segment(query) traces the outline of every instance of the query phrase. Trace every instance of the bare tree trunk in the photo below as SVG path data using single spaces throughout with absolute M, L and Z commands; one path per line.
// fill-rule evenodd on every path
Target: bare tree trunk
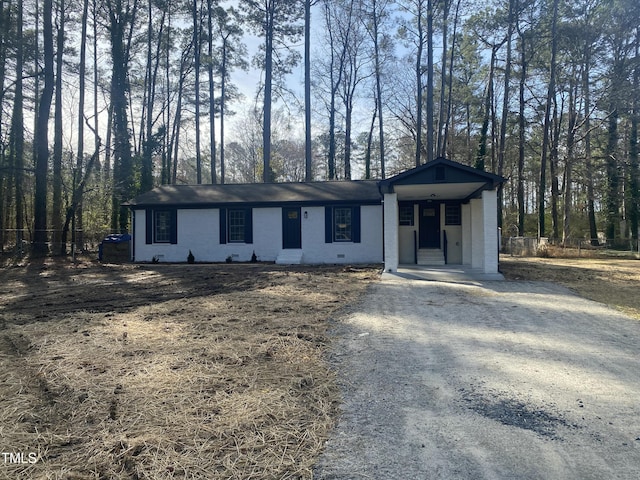
M 630 203 L 628 210 L 628 214 L 630 222 L 631 238 L 638 240 L 639 208 L 640 197 L 639 184 L 640 171 L 638 145 L 638 129 L 640 110 L 638 97 L 640 96 L 640 65 L 636 64 L 633 71 L 633 90 L 630 133 L 629 144 L 629 162 L 630 166 L 629 179 Z M 636 29 L 635 48 L 635 58 L 640 58 L 640 28 Z
M 561 125 L 561 119 L 562 115 L 558 116 L 558 107 L 554 97 L 553 119 L 552 123 L 553 133 L 551 140 L 551 148 L 549 160 L 551 183 L 551 208 L 552 230 L 552 238 L 556 241 L 559 237 L 559 215 L 558 210 L 559 188 L 558 179 L 559 149 L 558 145 Z
M 55 93 L 54 122 L 54 140 L 53 157 L 52 188 L 53 198 L 51 220 L 52 235 L 51 238 L 53 252 L 57 252 L 61 250 L 60 242 L 62 226 L 62 162 L 63 148 L 62 141 L 63 129 L 62 106 L 62 80 L 65 25 L 65 4 L 64 0 L 59 0 L 58 7 L 58 20 L 57 41 L 56 64 Z
M 83 176 L 84 158 L 84 126 L 85 114 L 84 110 L 85 106 L 86 70 L 87 25 L 88 23 L 88 8 L 89 0 L 83 0 L 83 8 L 81 32 L 81 43 L 79 73 L 78 125 L 78 143 L 76 163 L 76 171 L 78 175 Z M 83 197 L 83 192 L 80 192 L 75 210 L 76 216 L 76 244 L 78 248 L 82 249 L 84 244 L 83 219 L 82 205 Z
M 433 42 L 434 38 L 433 21 L 434 13 L 433 0 L 427 0 L 427 77 L 426 110 L 427 121 L 426 138 L 427 162 L 433 161 L 434 149 L 434 110 L 433 106 L 434 86 Z
M 107 185 L 111 184 L 111 189 L 113 189 L 113 185 L 111 182 L 113 175 L 112 168 L 113 170 L 112 157 L 113 122 L 113 106 L 111 103 L 108 108 L 107 117 L 106 135 L 105 154 L 105 161 L 104 165 L 105 179 Z
M 213 13 L 212 8 L 212 0 L 207 0 L 207 4 L 208 14 L 207 18 L 208 34 L 208 67 L 209 107 L 209 122 L 210 144 L 211 170 L 211 184 L 217 184 L 216 159 L 216 145 L 215 122 L 214 72 L 213 63 L 213 30 L 212 17 Z M 224 179 L 220 182 L 224 184 Z
M 344 180 L 351 180 L 351 152 L 352 142 L 351 137 L 352 125 L 353 103 L 352 104 L 353 96 L 353 91 L 346 97 L 345 108 L 345 135 L 344 158 Z
M 459 11 L 461 3 L 461 0 L 457 0 L 454 20 L 454 24 L 450 55 L 448 80 L 447 85 L 448 93 L 446 122 L 443 137 L 443 155 L 447 155 L 448 134 L 452 115 L 452 106 L 453 102 L 452 98 L 453 92 L 453 70 L 455 51 L 455 47 L 457 39 L 457 29 L 459 18 Z
M 422 134 L 423 112 L 423 86 L 422 79 L 423 71 L 422 60 L 424 40 L 423 35 L 422 12 L 422 1 L 420 1 L 417 16 L 417 20 L 418 40 L 415 65 L 416 85 L 417 90 L 416 95 L 416 139 L 415 166 L 418 167 L 422 162 Z M 429 37 L 426 41 L 432 41 Z M 429 0 L 429 9 L 431 4 Z
M 23 72 L 24 47 L 23 28 L 23 0 L 18 0 L 16 20 L 16 75 L 14 99 L 11 134 L 11 150 L 13 171 L 15 199 L 15 207 L 16 249 L 22 252 L 22 246 L 24 231 L 24 195 L 23 191 L 24 149 L 23 82 L 22 78 Z
M 176 109 L 176 113 L 174 117 L 173 127 L 171 139 L 169 146 L 169 151 L 173 150 L 173 154 L 171 177 L 171 184 L 177 184 L 177 168 L 179 144 L 182 116 L 182 104 L 185 80 L 188 74 L 187 63 L 192 45 L 190 45 L 181 60 Z
M 590 242 L 593 247 L 599 245 L 595 215 L 595 201 L 593 177 L 593 165 L 592 158 L 590 108 L 591 103 L 590 78 L 590 66 L 591 56 L 590 45 L 585 45 L 584 65 L 582 81 L 582 86 L 584 94 L 584 127 L 585 133 L 584 137 L 585 141 L 585 165 L 587 189 L 587 204 L 590 238 Z
M 179 82 L 178 95 L 176 107 L 176 113 L 174 117 L 172 139 L 170 145 L 170 150 L 173 150 L 173 154 L 171 178 L 171 184 L 177 184 L 177 167 L 181 124 L 182 102 L 184 83 L 184 79 L 182 76 Z
M 44 0 L 43 7 L 43 32 L 44 66 L 44 87 L 40 101 L 38 115 L 38 126 L 36 134 L 37 152 L 35 171 L 34 225 L 34 234 L 33 241 L 34 251 L 38 253 L 45 253 L 47 249 L 47 178 L 49 150 L 48 145 L 48 128 L 51 104 L 54 91 L 54 56 L 52 15 L 53 9 L 52 0 Z
M 94 107 L 93 111 L 94 121 L 94 146 L 96 151 L 99 150 L 99 145 L 100 141 L 98 136 L 99 128 L 98 101 L 98 90 L 99 80 L 98 71 L 97 34 L 97 0 L 92 0 L 92 12 L 93 42 L 93 80 L 94 84 L 93 93 L 93 99 Z
M 226 166 L 224 141 L 225 139 L 225 124 L 226 102 L 226 94 L 227 78 L 228 74 L 227 69 L 227 47 L 228 37 L 223 39 L 222 63 L 221 74 L 221 90 L 220 113 L 220 159 L 221 179 L 221 183 L 225 184 L 225 170 Z
M 144 95 L 143 104 L 143 114 L 141 118 L 142 125 L 140 126 L 140 130 L 142 150 L 142 159 L 140 185 L 139 191 L 145 192 L 151 189 L 153 185 L 152 174 L 152 130 L 153 118 L 152 120 L 154 82 L 152 78 L 153 48 L 153 21 L 152 0 L 148 0 L 147 5 L 147 14 L 148 18 L 147 29 L 147 59 L 145 75 Z M 158 39 L 157 45 L 162 44 Z
M 134 193 L 133 164 L 132 151 L 127 108 L 127 95 L 129 91 L 128 72 L 132 34 L 135 23 L 135 16 L 137 4 L 125 6 L 118 0 L 115 5 L 109 5 L 109 24 L 112 59 L 111 101 L 113 108 L 114 164 L 113 180 L 114 184 L 112 199 L 112 229 L 123 233 L 127 231 L 129 221 L 127 208 L 121 205 L 124 201 L 129 199 Z M 129 30 L 125 43 L 125 30 L 128 26 Z
M 72 194 L 71 203 L 66 213 L 64 225 L 62 229 L 62 245 L 66 245 L 69 226 L 80 204 L 85 188 L 95 164 L 99 158 L 99 153 L 100 141 L 98 137 L 98 147 L 90 159 L 83 174 L 79 177 L 80 179 L 77 185 L 75 185 Z
M 40 42 L 40 7 L 37 1 L 34 5 L 35 12 L 34 10 L 35 23 L 34 42 L 35 52 L 33 64 L 34 71 L 40 72 L 41 68 L 40 61 L 41 63 Z M 35 76 L 34 81 L 34 94 L 33 109 L 34 113 L 33 118 L 33 126 L 34 136 L 37 131 L 38 129 L 38 116 L 39 104 L 40 86 L 41 74 Z M 34 141 L 32 147 L 32 154 L 34 159 L 37 158 L 37 143 L 34 137 Z
M 374 52 L 375 88 L 375 104 L 377 111 L 379 143 L 380 177 L 385 180 L 385 145 L 383 105 L 382 98 L 382 70 L 380 54 L 380 38 L 379 31 L 381 19 L 381 14 L 378 10 L 378 0 L 372 0 L 372 13 L 373 21 L 372 21 Z M 373 133 L 373 122 L 370 130 L 368 142 L 368 154 L 370 159 L 371 137 Z M 376 112 L 374 111 L 372 123 L 376 117 Z
M 493 84 L 494 80 L 496 56 L 497 51 L 500 45 L 492 45 L 492 49 L 490 61 L 490 68 L 485 97 L 484 108 L 483 123 L 481 128 L 480 137 L 475 167 L 481 170 L 485 170 L 486 166 L 487 147 L 489 124 L 492 114 Z
M 467 155 L 467 162 L 470 166 L 472 164 L 473 154 L 471 138 L 471 107 L 468 101 L 465 104 L 465 140 Z
M 566 145 L 567 149 L 565 167 L 565 180 L 563 214 L 563 225 L 562 242 L 565 247 L 571 235 L 570 228 L 571 224 L 573 185 L 573 165 L 575 161 L 575 140 L 577 117 L 576 101 L 577 93 L 577 87 L 575 79 L 577 74 L 569 76 L 570 79 L 568 105 L 568 119 Z
M 617 105 L 612 101 L 609 106 L 608 127 L 608 132 L 607 143 L 605 149 L 605 161 L 607 178 L 605 198 L 606 212 L 606 223 L 605 232 L 607 239 L 614 239 L 618 237 L 620 233 L 618 224 L 620 212 L 619 195 L 619 177 L 617 156 L 618 130 L 618 112 Z
M 557 43 L 556 32 L 557 28 L 558 6 L 559 0 L 554 0 L 553 4 L 551 37 L 552 44 L 551 55 L 550 76 L 547 94 L 544 121 L 540 174 L 540 180 L 538 194 L 538 237 L 546 237 L 545 222 L 546 178 L 547 163 L 549 144 L 549 137 L 551 125 L 551 106 L 555 92 L 556 61 Z
M 328 168 L 328 179 L 333 181 L 336 177 L 335 167 L 336 147 L 335 131 L 336 127 L 336 99 L 338 90 L 341 83 L 344 70 L 346 51 L 346 47 L 344 44 L 339 56 L 336 53 L 336 45 L 337 41 L 335 37 L 332 25 L 332 19 L 331 2 L 324 1 L 326 26 L 329 37 L 330 49 L 331 55 L 329 68 L 330 88 L 331 88 L 329 106 L 329 129 Z M 346 29 L 347 35 L 349 31 L 351 23 L 351 8 L 350 10 Z
M 273 68 L 273 46 L 275 7 L 275 2 L 268 2 L 268 8 L 266 9 L 265 30 L 265 74 L 263 120 L 263 182 L 268 183 L 272 182 L 273 178 L 270 160 L 271 160 L 271 123 Z
M 451 3 L 451 0 L 444 0 L 443 5 L 442 49 L 441 63 L 440 94 L 440 100 L 436 148 L 436 157 L 444 157 L 445 153 L 444 131 L 445 115 L 446 110 L 445 103 L 445 96 L 447 81 L 447 77 L 446 73 L 447 69 L 448 28 L 449 28 L 448 20 Z
M 613 60 L 611 86 L 609 94 L 607 140 L 604 151 L 606 172 L 605 209 L 605 232 L 607 239 L 615 239 L 621 236 L 620 226 L 621 212 L 620 192 L 621 188 L 620 170 L 623 162 L 619 159 L 619 128 L 618 124 L 620 115 L 620 91 L 626 82 L 626 72 L 624 66 L 624 60 L 616 50 Z
M 170 71 L 171 73 L 170 51 L 172 26 L 171 22 L 172 18 L 172 12 L 170 2 L 167 6 L 168 14 L 168 25 L 166 42 L 165 61 L 165 95 L 164 120 L 165 130 L 163 155 L 162 184 L 172 184 L 172 142 L 173 128 L 171 124 L 171 86 Z
M 311 14 L 311 0 L 305 0 L 305 14 L 304 35 L 305 39 L 304 54 L 304 60 L 305 84 L 304 88 L 305 92 L 305 182 L 312 182 L 312 159 L 311 116 L 311 71 L 310 50 L 311 38 L 310 34 Z
M 365 179 L 371 179 L 371 153 L 373 136 L 375 124 L 377 113 L 379 108 L 376 101 L 373 112 L 369 130 L 367 137 L 367 146 L 365 152 Z
M 9 167 L 6 163 L 7 158 L 4 144 L 0 146 L 0 253 L 4 251 L 4 246 L 5 238 L 4 234 L 5 228 L 5 220 L 9 214 L 5 210 L 5 189 L 7 175 L 3 172 L 8 172 Z M 5 66 L 7 49 L 6 48 L 6 20 L 5 16 L 8 15 L 9 9 L 5 10 L 4 6 L 4 2 L 0 2 L 0 105 L 4 104 L 4 96 Z M 3 121 L 3 112 L 0 108 L 0 138 L 4 138 Z
M 506 41 L 507 49 L 505 64 L 503 101 L 502 110 L 499 139 L 498 158 L 498 167 L 497 174 L 502 176 L 504 172 L 504 167 L 506 151 L 506 139 L 507 121 L 509 114 L 510 83 L 511 77 L 512 49 L 512 39 L 514 27 L 514 20 L 515 0 L 509 0 L 508 15 L 508 28 Z M 503 184 L 498 187 L 498 227 L 502 228 L 503 224 Z
M 518 125 L 519 134 L 518 153 L 517 176 L 517 193 L 518 215 L 518 236 L 524 236 L 525 211 L 524 171 L 525 157 L 525 135 L 526 131 L 525 112 L 525 98 L 527 71 L 528 64 L 527 60 L 525 35 L 519 31 L 521 56 L 520 69 L 519 92 L 519 106 Z
M 201 52 L 201 11 L 198 7 L 197 0 L 193 0 L 193 27 L 194 31 L 193 35 L 194 51 L 195 88 L 195 137 L 196 159 L 196 180 L 197 184 L 202 184 L 202 178 L 201 148 L 200 139 L 200 74 Z

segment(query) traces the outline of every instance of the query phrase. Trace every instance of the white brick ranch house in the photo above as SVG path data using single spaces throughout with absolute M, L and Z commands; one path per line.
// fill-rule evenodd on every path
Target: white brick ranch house
M 132 260 L 139 262 L 186 262 L 190 250 L 198 262 L 249 261 L 254 253 L 260 261 L 313 264 L 328 263 L 384 263 L 385 271 L 394 271 L 402 264 L 435 265 L 463 265 L 483 273 L 498 273 L 497 189 L 504 178 L 441 158 L 381 181 L 369 180 L 296 183 L 201 185 L 163 185 L 126 202 L 132 213 Z

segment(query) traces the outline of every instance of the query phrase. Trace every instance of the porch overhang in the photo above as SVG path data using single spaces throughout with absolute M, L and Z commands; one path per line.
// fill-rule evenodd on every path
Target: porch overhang
M 446 200 L 459 200 L 465 202 L 472 198 L 476 198 L 480 196 L 482 191 L 486 189 L 491 189 L 487 183 L 477 182 L 471 183 L 454 183 L 432 184 L 394 185 L 391 190 L 398 195 L 398 201 L 407 201 L 412 200 L 416 201 L 427 200 L 439 201 Z
M 483 190 L 493 190 L 506 180 L 502 177 L 470 167 L 443 158 L 439 158 L 433 161 L 384 180 L 380 181 L 380 189 L 382 194 L 389 193 L 397 194 L 398 201 L 415 200 L 455 200 L 466 202 L 473 198 L 481 198 Z
M 459 220 L 448 225 L 455 225 L 456 245 L 462 249 L 462 263 L 486 274 L 498 273 L 497 188 L 505 181 L 503 177 L 460 164 L 443 158 L 438 159 L 379 182 L 378 187 L 384 198 L 384 252 L 385 272 L 395 272 L 400 264 L 401 252 L 407 252 L 407 245 L 412 243 L 406 232 L 413 233 L 413 250 L 416 264 L 419 248 L 429 249 L 433 243 L 447 246 L 447 236 L 441 237 L 446 222 L 444 214 L 448 202 L 467 204 L 461 211 Z M 404 233 L 401 242 L 399 222 L 399 208 L 402 202 L 413 204 L 419 217 L 402 227 Z M 433 202 L 436 208 L 416 207 L 424 202 Z M 420 241 L 416 241 L 418 232 Z

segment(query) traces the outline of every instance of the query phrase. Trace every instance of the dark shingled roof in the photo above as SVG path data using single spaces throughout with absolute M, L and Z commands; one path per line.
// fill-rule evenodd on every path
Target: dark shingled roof
M 371 204 L 380 204 L 382 197 L 378 188 L 378 182 L 373 180 L 362 180 L 358 181 L 338 181 L 299 183 L 237 184 L 211 185 L 163 185 L 138 196 L 123 204 L 135 209 L 160 205 L 165 206 L 176 206 L 196 208 L 244 204 L 254 204 L 262 206 L 276 206 L 286 203 L 317 205 L 348 203 Z

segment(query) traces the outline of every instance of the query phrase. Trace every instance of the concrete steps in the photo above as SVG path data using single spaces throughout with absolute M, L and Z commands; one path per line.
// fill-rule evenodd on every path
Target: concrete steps
M 419 249 L 417 257 L 417 265 L 426 265 L 441 266 L 445 265 L 445 260 L 443 251 L 440 249 Z
M 302 249 L 284 249 L 280 251 L 275 263 L 278 264 L 287 265 L 300 264 L 302 263 L 303 251 Z

